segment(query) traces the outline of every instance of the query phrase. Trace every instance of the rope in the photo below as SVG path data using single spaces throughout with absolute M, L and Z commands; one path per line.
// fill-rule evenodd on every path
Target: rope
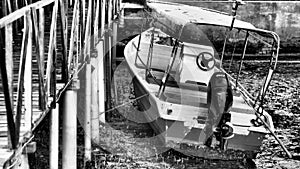
M 129 101 L 130 102 L 126 102 L 120 105 L 116 106 L 113 108 L 107 110 L 103 112 L 99 112 L 99 115 L 103 115 L 102 114 L 110 112 L 122 107 L 127 105 L 131 103 L 144 97 L 150 95 L 148 94 L 149 93 L 145 94 Z M 91 118 L 94 119 L 98 119 L 96 118 Z
M 58 95 L 55 101 L 53 102 L 57 103 L 60 99 L 62 95 L 65 91 L 71 84 L 72 81 L 76 78 L 78 77 L 72 76 L 72 78 L 65 84 L 63 88 L 59 90 Z M 82 69 L 86 66 L 87 62 L 88 61 L 85 61 L 78 70 L 77 73 L 81 72 Z
M 15 152 L 14 157 L 21 155 L 25 147 L 33 140 L 34 136 L 33 134 L 25 143 L 25 144 L 16 151 Z M 6 167 L 6 169 L 10 169 L 14 167 L 14 166 L 20 162 L 20 158 L 17 158 L 10 166 Z

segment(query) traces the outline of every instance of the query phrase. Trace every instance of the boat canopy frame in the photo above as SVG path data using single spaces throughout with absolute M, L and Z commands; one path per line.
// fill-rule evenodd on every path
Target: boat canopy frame
M 253 107 L 258 104 L 262 107 L 263 101 L 271 81 L 272 77 L 277 65 L 280 45 L 280 40 L 279 36 L 275 32 L 267 30 L 257 28 L 250 23 L 236 19 L 232 22 L 233 17 L 228 14 L 221 12 L 204 8 L 185 5 L 167 2 L 162 2 L 158 1 L 152 2 L 151 1 L 146 4 L 154 11 L 150 11 L 145 10 L 146 14 L 152 18 L 154 22 L 160 23 L 160 28 L 165 28 L 162 30 L 172 37 L 178 37 L 178 41 L 182 42 L 181 41 L 182 31 L 186 26 L 190 24 L 197 25 L 204 25 L 222 27 L 226 28 L 226 34 L 234 30 L 238 30 L 238 32 L 244 31 L 247 35 L 244 44 L 243 48 L 244 48 L 241 59 L 239 70 L 240 73 L 243 62 L 243 60 L 246 54 L 246 49 L 248 38 L 252 37 L 269 46 L 272 46 L 272 50 L 270 60 L 268 73 L 260 90 L 259 95 L 255 99 L 238 81 L 238 77 L 236 80 L 230 75 L 222 68 L 220 69 L 233 81 L 236 83 L 231 83 L 233 87 L 241 92 L 248 102 L 249 105 Z M 256 33 L 260 36 L 273 39 L 273 44 L 270 44 L 262 39 L 258 38 L 254 33 Z M 221 57 L 221 61 L 225 53 L 225 49 L 228 37 L 226 35 Z M 213 17 L 200 17 L 200 19 L 195 18 L 195 15 L 198 16 L 202 13 L 206 16 L 215 16 Z M 168 25 L 164 22 L 160 22 L 160 18 L 167 19 L 167 23 L 172 23 Z M 216 18 L 220 16 L 220 19 Z M 162 84 L 166 86 L 166 83 Z

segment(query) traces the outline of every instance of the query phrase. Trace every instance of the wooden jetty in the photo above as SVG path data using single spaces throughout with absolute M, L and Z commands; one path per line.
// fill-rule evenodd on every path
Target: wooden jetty
M 117 18 L 121 8 L 121 0 L 115 0 L 110 1 L 102 0 L 21 0 L 3 0 L 0 5 L 2 13 L 0 20 L 0 66 L 1 70 L 0 87 L 0 168 L 29 168 L 28 159 L 28 154 L 36 151 L 36 144 L 32 141 L 34 137 L 33 133 L 43 121 L 47 114 L 51 112 L 50 135 L 50 168 L 58 168 L 59 132 L 59 116 L 63 116 L 63 143 L 62 168 L 76 168 L 76 145 L 77 107 L 77 90 L 84 90 L 85 103 L 83 115 L 84 127 L 87 134 L 85 141 L 85 161 L 91 161 L 91 138 L 97 140 L 98 134 L 99 120 L 105 121 L 104 113 L 99 116 L 99 111 L 104 111 L 105 98 L 101 97 L 105 91 L 103 78 L 105 72 L 103 64 L 105 49 L 109 49 L 114 38 L 109 32 L 113 19 Z M 80 72 L 84 72 L 84 84 L 81 88 L 78 76 Z M 108 59 L 110 63 L 114 62 L 111 53 Z M 59 111 L 62 105 L 63 111 Z

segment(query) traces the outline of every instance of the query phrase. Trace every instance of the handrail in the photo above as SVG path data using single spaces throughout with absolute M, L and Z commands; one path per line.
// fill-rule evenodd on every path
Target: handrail
M 0 37 L 1 55 L 8 55 L 12 57 L 4 57 L 0 58 L 0 66 L 1 70 L 7 69 L 5 63 L 13 65 L 14 63 L 4 58 L 12 58 L 14 52 L 21 52 L 21 55 L 18 75 L 17 94 L 17 106 L 13 106 L 12 97 L 10 93 L 12 86 L 9 82 L 13 73 L 12 71 L 1 71 L 6 105 L 9 130 L 13 152 L 17 152 L 26 139 L 22 140 L 19 139 L 22 114 L 25 109 L 25 122 L 27 126 L 24 137 L 32 136 L 32 132 L 46 115 L 54 108 L 64 92 L 77 83 L 78 73 L 83 70 L 89 63 L 91 55 L 91 48 L 95 46 L 91 46 L 100 41 L 98 34 L 100 34 L 103 39 L 105 30 L 110 29 L 105 27 L 107 17 L 111 17 L 105 13 L 108 6 L 105 6 L 106 0 L 96 0 L 96 4 L 93 0 L 89 0 L 88 6 L 82 3 L 86 0 L 78 0 L 70 6 L 66 5 L 63 0 L 40 0 L 40 1 L 21 8 L 0 19 L 0 29 L 6 29 L 5 38 L 6 41 L 4 45 L 4 38 Z M 38 75 L 39 104 L 40 116 L 33 124 L 32 97 L 32 74 Z M 24 22 L 24 31 L 22 32 L 17 28 L 18 36 L 23 37 L 22 45 L 21 49 L 17 48 L 13 48 L 13 39 L 15 31 L 11 31 L 13 24 Z M 57 92 L 56 70 L 61 69 L 64 86 Z M 73 18 L 71 31 L 67 25 L 67 15 L 71 9 L 73 12 Z M 50 32 L 45 33 L 45 20 L 50 21 Z M 37 60 L 37 72 L 32 70 L 32 59 Z M 109 3 L 112 12 L 117 10 L 116 5 L 118 2 L 114 1 L 113 4 Z M 45 53 L 45 49 L 49 49 L 47 53 L 47 61 L 44 57 Z M 57 41 L 62 45 L 62 49 L 57 47 Z M 46 46 L 44 39 L 50 39 Z M 88 12 L 83 14 L 85 7 L 87 7 Z M 17 112 L 14 120 L 14 107 Z M 23 103 L 22 97 L 29 104 Z M 8 159 L 12 161 L 17 155 Z M 59 33 L 61 33 L 61 39 L 58 40 Z M 63 63 L 57 65 L 57 60 Z M 43 11 L 48 9 L 50 14 Z M 70 35 L 68 38 L 68 31 L 70 31 Z M 100 9 L 102 13 L 100 18 Z M 57 59 L 58 56 L 63 59 Z M 35 51 L 31 50 L 35 47 Z M 78 59 L 83 57 L 86 59 Z M 95 43 L 92 43 L 93 39 Z
M 37 2 L 24 7 L 0 19 L 0 28 L 2 28 L 11 23 L 24 16 L 26 13 L 27 12 L 31 10 L 31 8 L 39 9 L 44 7 L 56 1 L 57 0 L 44 0 Z

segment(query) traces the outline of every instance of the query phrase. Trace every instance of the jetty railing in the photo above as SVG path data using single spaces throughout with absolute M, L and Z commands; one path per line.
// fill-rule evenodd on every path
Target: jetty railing
M 58 167 L 58 135 L 59 127 L 58 120 L 59 115 L 58 108 L 60 99 L 64 98 L 65 101 L 63 114 L 64 118 L 74 115 L 78 111 L 69 107 L 77 107 L 67 102 L 77 103 L 76 92 L 79 88 L 78 73 L 84 69 L 86 77 L 85 85 L 85 118 L 84 128 L 87 135 L 85 139 L 86 147 L 85 157 L 87 161 L 91 160 L 91 135 L 94 137 L 100 137 L 96 130 L 91 131 L 91 116 L 95 119 L 92 125 L 99 125 L 99 118 L 103 120 L 105 118 L 99 116 L 99 111 L 103 110 L 103 103 L 104 87 L 103 88 L 104 67 L 103 63 L 105 54 L 105 48 L 111 49 L 112 39 L 111 34 L 108 35 L 108 43 L 104 43 L 106 32 L 110 32 L 112 20 L 115 19 L 120 10 L 121 0 L 44 0 L 29 4 L 13 12 L 10 7 L 13 3 L 17 5 L 17 1 L 7 0 L 9 14 L 0 19 L 0 26 L 1 32 L 6 32 L 0 34 L 0 64 L 3 89 L 5 100 L 6 114 L 10 147 L 14 154 L 8 161 L 8 165 L 12 166 L 18 163 L 23 150 L 27 142 L 31 141 L 33 136 L 32 132 L 43 120 L 46 115 L 51 111 L 51 140 L 50 165 Z M 70 131 L 70 128 L 76 128 L 76 115 L 72 122 L 68 123 L 69 119 L 64 121 L 63 128 L 63 144 L 65 152 L 63 152 L 63 168 L 76 168 L 76 154 L 72 149 L 76 148 L 76 130 Z M 14 86 L 13 81 L 14 73 L 13 69 L 14 63 L 13 59 L 15 51 L 14 47 L 15 43 L 13 39 L 15 35 L 21 33 L 22 37 L 21 49 L 16 53 L 20 53 L 17 85 L 16 100 L 13 99 L 14 91 Z M 24 112 L 25 124 L 25 134 L 20 135 L 22 114 Z M 34 119 L 33 110 L 34 105 L 38 107 L 40 113 L 38 118 Z M 92 54 L 96 44 L 100 44 L 101 51 L 96 55 Z M 38 94 L 38 103 L 33 101 L 35 85 L 37 86 Z M 91 68 L 91 64 L 98 66 L 94 74 Z M 91 110 L 91 104 L 96 104 L 99 109 Z M 48 34 L 48 25 L 47 19 L 50 20 L 50 29 Z M 37 61 L 37 66 L 33 69 L 34 65 L 33 60 Z M 111 63 L 111 53 L 109 54 L 108 62 Z M 92 81 L 92 77 L 99 77 L 96 81 Z M 17 29 L 23 26 L 22 32 Z M 71 28 L 67 25 L 71 20 Z M 92 92 L 99 94 L 92 96 Z M 71 95 L 66 92 L 74 92 Z M 45 39 L 50 39 L 47 43 Z M 36 81 L 32 77 L 37 77 Z M 87 86 L 95 86 L 92 88 Z

